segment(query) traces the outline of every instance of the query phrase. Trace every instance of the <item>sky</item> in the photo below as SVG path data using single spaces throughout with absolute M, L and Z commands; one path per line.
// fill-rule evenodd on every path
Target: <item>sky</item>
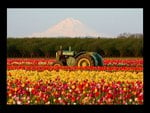
M 7 37 L 25 37 L 30 35 L 36 32 L 41 32 L 45 31 L 54 25 L 63 20 L 70 17 L 76 19 L 80 20 L 83 23 L 96 31 L 96 32 L 104 34 L 109 37 L 117 37 L 119 34 L 124 33 L 142 33 L 143 35 L 143 9 L 141 8 L 8 8 L 7 11 Z

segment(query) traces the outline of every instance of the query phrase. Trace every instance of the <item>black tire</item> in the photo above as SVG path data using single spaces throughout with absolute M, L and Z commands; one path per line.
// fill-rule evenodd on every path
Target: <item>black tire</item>
M 52 66 L 63 66 L 63 63 L 59 61 L 57 61 L 53 63 Z
M 86 54 L 83 54 L 79 56 L 76 58 L 76 66 L 94 66 L 94 61 L 92 57 L 90 55 Z

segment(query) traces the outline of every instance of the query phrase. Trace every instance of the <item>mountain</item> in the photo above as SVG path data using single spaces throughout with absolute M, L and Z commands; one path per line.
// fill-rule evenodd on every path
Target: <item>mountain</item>
M 80 21 L 76 19 L 71 18 L 67 18 L 61 21 L 57 24 L 51 27 L 47 30 L 42 32 L 37 33 L 33 33 L 30 37 L 96 37 L 101 36 L 93 30 L 89 28 Z

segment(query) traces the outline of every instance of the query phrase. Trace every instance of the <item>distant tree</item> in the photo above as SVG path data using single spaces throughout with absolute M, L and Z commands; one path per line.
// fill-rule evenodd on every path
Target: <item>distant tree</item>
M 141 33 L 121 33 L 121 34 L 116 37 L 118 38 L 143 38 L 143 34 Z
M 83 51 L 91 51 L 100 53 L 103 57 L 115 57 L 119 56 L 121 57 L 130 56 L 135 57 L 133 56 L 140 57 L 138 56 L 142 57 L 143 55 L 143 35 L 141 34 L 138 34 L 134 35 L 129 35 L 129 37 L 125 38 L 27 38 L 21 39 L 15 38 L 17 39 L 9 38 L 7 40 L 7 56 L 10 57 L 55 57 L 55 54 L 61 45 L 63 46 L 63 50 L 68 50 L 68 47 L 71 46 L 73 50 L 78 52 Z
M 7 53 L 8 57 L 18 57 L 20 53 L 16 46 L 17 45 L 11 45 L 7 47 Z

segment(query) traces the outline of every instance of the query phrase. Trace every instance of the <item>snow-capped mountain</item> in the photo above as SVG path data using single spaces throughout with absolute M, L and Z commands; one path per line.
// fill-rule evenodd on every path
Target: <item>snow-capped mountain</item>
M 67 18 L 61 21 L 57 24 L 51 27 L 47 30 L 42 32 L 37 33 L 33 33 L 30 37 L 97 37 L 101 35 L 97 33 L 93 30 L 89 28 L 80 21 L 76 19 L 71 18 Z

